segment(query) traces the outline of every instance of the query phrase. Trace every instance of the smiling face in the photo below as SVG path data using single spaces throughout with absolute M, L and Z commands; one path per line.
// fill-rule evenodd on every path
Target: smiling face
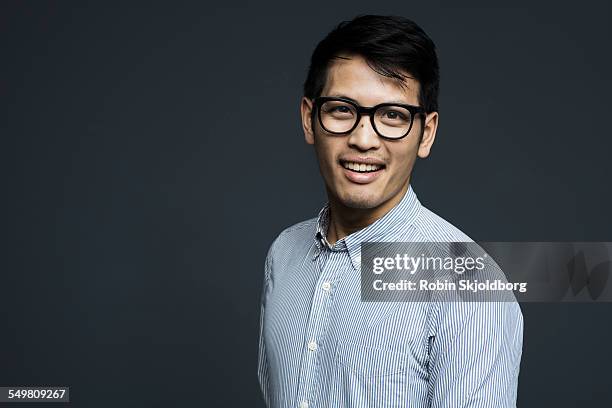
M 321 126 L 317 117 L 311 124 L 312 100 L 303 97 L 301 107 L 302 121 L 306 142 L 314 146 L 330 203 L 347 208 L 380 210 L 384 214 L 399 202 L 408 188 L 410 177 L 417 155 L 422 158 L 427 158 L 436 133 L 438 115 L 435 111 L 425 117 L 417 114 L 409 134 L 402 139 L 394 140 L 382 139 L 373 128 L 368 115 L 364 115 L 351 133 L 344 135 L 337 135 L 326 132 Z M 371 69 L 362 57 L 353 55 L 343 55 L 341 59 L 334 59 L 329 68 L 326 83 L 321 95 L 348 98 L 365 107 L 391 102 L 419 106 L 419 83 L 411 78 L 405 79 L 403 86 L 395 79 L 383 76 Z

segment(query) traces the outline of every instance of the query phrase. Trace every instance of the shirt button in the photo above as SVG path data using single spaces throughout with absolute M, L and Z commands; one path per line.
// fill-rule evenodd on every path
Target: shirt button
M 331 287 L 331 286 L 330 282 L 324 282 L 322 285 L 322 289 L 326 291 L 329 291 Z
M 317 343 L 313 340 L 308 343 L 308 349 L 312 351 L 316 351 L 318 346 L 317 347 Z
M 308 401 L 305 400 L 303 401 L 299 404 L 299 408 L 308 408 L 309 406 L 309 405 Z

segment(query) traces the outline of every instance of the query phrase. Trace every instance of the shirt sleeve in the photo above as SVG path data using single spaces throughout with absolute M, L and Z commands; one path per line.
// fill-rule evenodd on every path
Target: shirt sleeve
M 434 338 L 430 339 L 429 382 L 429 394 L 432 408 L 455 407 L 467 408 L 488 407 L 505 408 L 516 407 L 518 377 L 522 352 L 523 326 L 523 318 L 518 302 L 452 302 L 445 305 L 442 321 Z
M 266 302 L 269 294 L 270 284 L 270 279 L 272 258 L 270 249 L 266 258 L 264 270 L 265 270 L 263 288 L 261 296 L 260 309 L 260 325 L 259 338 L 258 361 L 258 378 L 262 393 L 266 406 L 270 406 L 270 394 L 269 373 L 268 362 L 266 352 L 264 329 L 264 319 Z

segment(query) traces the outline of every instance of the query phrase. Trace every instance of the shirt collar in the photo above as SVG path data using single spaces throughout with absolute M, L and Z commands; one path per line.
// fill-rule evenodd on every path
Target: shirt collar
M 329 225 L 329 217 L 330 209 L 328 201 L 319 212 L 315 237 L 315 242 L 317 249 L 314 258 L 318 256 L 323 249 L 334 251 L 348 250 L 352 265 L 354 269 L 359 270 L 361 261 L 360 246 L 361 242 L 383 242 L 387 239 L 391 239 L 396 233 L 405 230 L 408 226 L 412 224 L 418 215 L 421 205 L 411 185 L 400 202 L 382 217 L 370 225 L 347 236 L 342 239 L 337 241 L 334 245 L 330 245 L 326 238 Z

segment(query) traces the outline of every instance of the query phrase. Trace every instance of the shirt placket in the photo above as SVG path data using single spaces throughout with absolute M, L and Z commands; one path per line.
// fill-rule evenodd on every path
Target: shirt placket
M 348 257 L 346 250 L 342 251 L 323 249 L 318 257 L 313 261 L 317 263 L 317 268 L 320 272 L 316 285 L 311 304 L 309 318 L 306 329 L 305 340 L 300 368 L 300 378 L 297 396 L 297 408 L 312 408 L 315 403 L 316 391 L 315 387 L 317 378 L 318 358 L 322 348 L 330 346 L 326 343 L 326 332 L 329 325 L 329 312 L 331 307 L 334 284 L 337 280 L 337 274 Z

